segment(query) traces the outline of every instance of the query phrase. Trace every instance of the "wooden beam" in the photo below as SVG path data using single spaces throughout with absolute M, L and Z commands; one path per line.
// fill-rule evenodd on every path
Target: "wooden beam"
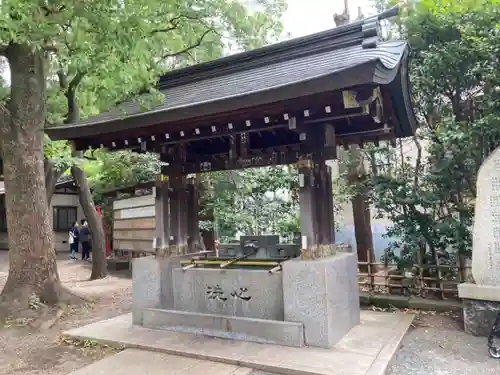
M 103 137 L 97 137 L 95 141 L 87 145 L 93 149 L 106 148 L 110 150 L 131 149 L 140 152 L 150 151 L 157 152 L 163 144 L 168 147 L 181 143 L 188 143 L 235 135 L 243 133 L 262 132 L 269 132 L 289 127 L 289 120 L 294 117 L 302 124 L 309 126 L 317 123 L 359 117 L 371 117 L 363 108 L 344 108 L 340 106 L 335 106 L 330 102 L 329 104 L 319 103 L 286 113 L 269 115 L 263 114 L 261 118 L 251 114 L 247 119 L 240 116 L 232 121 L 225 123 L 212 123 L 208 120 L 206 124 L 201 124 L 197 127 L 170 128 L 161 133 L 161 127 L 148 131 L 144 130 L 143 135 L 136 131 L 121 135 L 113 140 L 112 132 Z
M 305 157 L 318 158 L 329 160 L 336 158 L 336 146 L 330 146 L 322 149 L 320 148 L 316 151 L 309 150 L 291 151 L 264 153 L 261 155 L 249 155 L 246 157 L 241 157 L 233 161 L 228 158 L 222 159 L 214 159 L 210 157 L 205 158 L 201 158 L 195 161 L 189 161 L 185 163 L 173 164 L 161 167 L 162 171 L 162 175 L 169 175 L 177 173 L 187 174 L 241 169 L 279 165 L 293 164 Z
M 153 151 L 158 151 L 160 147 L 171 147 L 176 145 L 224 137 L 237 136 L 243 133 L 247 133 L 268 131 L 285 128 L 289 125 L 285 121 L 266 123 L 263 120 L 259 121 L 256 120 L 252 121 L 249 120 L 250 126 L 246 126 L 245 122 L 239 123 L 230 123 L 217 126 L 215 125 L 201 127 L 184 131 L 166 133 L 153 135 L 149 137 L 139 137 L 128 140 L 126 146 L 123 140 L 119 140 L 109 143 L 104 143 L 103 146 L 111 150 L 131 147 L 136 149 L 140 152 Z M 94 147 L 100 147 L 99 144 Z

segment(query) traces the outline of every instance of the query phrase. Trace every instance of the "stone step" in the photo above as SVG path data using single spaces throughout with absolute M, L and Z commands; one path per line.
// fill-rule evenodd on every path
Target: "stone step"
M 158 329 L 204 335 L 229 339 L 298 347 L 304 346 L 304 328 L 302 323 L 280 321 L 211 314 L 196 313 L 174 310 L 155 309 L 147 308 L 142 312 L 142 325 L 146 328 Z

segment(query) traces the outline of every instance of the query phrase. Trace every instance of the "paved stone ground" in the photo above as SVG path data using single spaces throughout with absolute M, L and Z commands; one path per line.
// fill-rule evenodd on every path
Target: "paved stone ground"
M 127 373 L 142 375 L 197 375 L 201 374 L 206 375 L 249 375 L 253 369 L 243 367 L 185 357 L 132 349 L 128 349 L 113 356 L 104 359 L 94 364 L 75 371 L 68 375 L 95 375 L 99 374 L 114 375 L 123 375 Z
M 405 314 L 398 311 L 392 312 L 362 311 L 360 319 L 361 323 L 349 332 L 331 349 L 316 348 L 312 347 L 300 348 L 221 339 L 187 333 L 149 329 L 137 326 L 131 326 L 132 314 L 124 314 L 118 317 L 63 332 L 65 337 L 81 340 L 89 340 L 106 343 L 116 346 L 124 346 L 169 354 L 179 354 L 183 356 L 222 362 L 228 364 L 237 364 L 284 374 L 363 375 L 382 375 L 414 319 L 414 314 Z
M 402 345 L 393 359 L 386 373 L 388 375 L 500 375 L 500 361 L 488 357 L 485 338 L 473 337 L 464 333 L 459 322 L 454 317 L 428 314 L 423 316 L 416 322 L 416 326 L 409 331 L 403 340 Z M 250 375 L 276 375 L 266 372 L 255 370 Z

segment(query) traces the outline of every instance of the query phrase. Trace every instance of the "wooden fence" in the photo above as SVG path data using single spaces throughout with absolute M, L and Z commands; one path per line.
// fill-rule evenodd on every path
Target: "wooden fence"
M 368 262 L 358 262 L 358 282 L 361 290 L 373 293 L 400 295 L 414 295 L 427 298 L 436 298 L 441 299 L 458 298 L 458 284 L 468 281 L 472 281 L 470 259 L 463 257 L 453 257 L 445 259 L 435 256 L 432 262 L 425 261 L 420 251 L 416 256 L 412 266 L 400 271 L 396 264 L 378 262 L 371 258 L 371 252 L 367 253 Z M 155 220 L 154 195 L 146 195 L 144 196 L 115 200 L 113 204 L 113 250 L 116 257 L 124 256 L 130 259 L 137 256 L 141 256 L 154 253 Z M 338 251 L 353 251 L 349 246 L 343 246 L 347 248 Z
M 398 269 L 396 264 L 376 262 L 371 260 L 370 254 L 368 254 L 368 262 L 358 262 L 358 283 L 362 291 L 366 291 L 374 293 L 398 295 L 414 295 L 426 298 L 449 299 L 458 299 L 458 289 L 457 287 L 460 283 L 472 281 L 470 258 L 460 256 L 445 260 L 436 257 L 432 264 L 426 264 L 422 257 L 417 257 L 412 267 L 407 267 L 403 270 Z

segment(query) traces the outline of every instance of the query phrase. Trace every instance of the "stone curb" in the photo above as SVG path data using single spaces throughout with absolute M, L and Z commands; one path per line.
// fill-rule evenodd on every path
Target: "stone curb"
M 462 301 L 452 300 L 435 300 L 412 296 L 412 297 L 388 295 L 373 294 L 366 292 L 360 292 L 360 303 L 365 306 L 372 305 L 382 308 L 387 308 L 393 306 L 399 308 L 404 308 L 428 310 L 443 312 L 455 311 L 460 312 L 462 311 Z

